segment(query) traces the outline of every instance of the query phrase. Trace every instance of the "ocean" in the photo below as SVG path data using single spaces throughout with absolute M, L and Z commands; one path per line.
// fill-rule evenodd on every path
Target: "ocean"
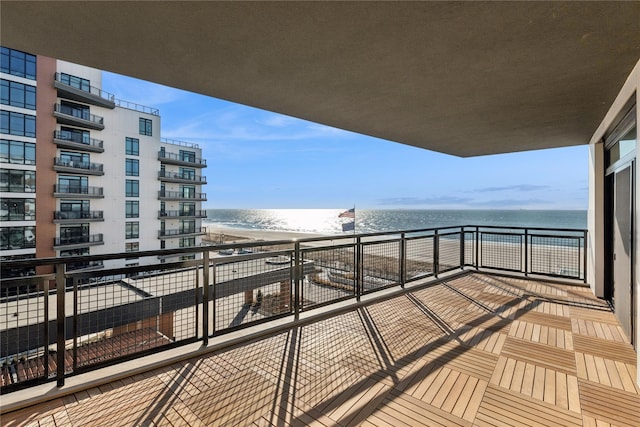
M 390 210 L 356 209 L 356 233 L 364 233 L 465 225 L 586 229 L 587 225 L 587 210 L 409 210 Z M 242 229 L 304 232 L 326 234 L 342 233 L 342 224 L 351 220 L 337 217 L 344 210 L 334 209 L 207 209 L 208 218 L 203 221 L 203 226 L 212 225 Z

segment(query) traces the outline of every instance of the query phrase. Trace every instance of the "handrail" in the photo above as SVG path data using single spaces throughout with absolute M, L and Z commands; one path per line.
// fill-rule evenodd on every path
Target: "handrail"
M 183 176 L 182 174 L 174 172 L 162 171 L 162 170 L 158 172 L 158 178 L 162 178 L 177 179 L 193 182 L 201 182 L 206 183 L 206 176 L 199 175 L 195 175 L 191 177 L 187 176 Z
M 186 159 L 180 158 L 177 153 L 172 153 L 164 151 L 159 151 L 158 156 L 160 160 L 165 159 L 187 163 L 194 164 L 206 165 L 206 159 L 195 157 L 192 159 Z
M 176 140 L 165 138 L 161 138 L 161 143 L 165 143 L 173 145 L 183 146 L 191 148 L 199 148 L 199 144 L 184 141 Z
M 159 109 L 152 107 L 145 106 L 143 105 L 128 101 L 119 99 L 114 99 L 115 104 L 119 107 L 140 112 L 156 116 L 159 116 Z
M 62 105 L 63 104 L 56 103 L 54 106 L 54 111 L 69 116 L 102 125 L 104 124 L 104 119 L 103 117 L 88 113 L 84 110 L 76 109 Z
M 55 75 L 55 80 L 59 83 L 63 84 L 71 88 L 86 92 L 112 102 L 114 101 L 115 96 L 112 94 L 99 88 L 89 85 L 88 90 L 83 88 L 72 85 L 62 80 L 60 73 L 56 72 Z
M 79 143 L 82 144 L 94 146 L 99 148 L 103 148 L 103 141 L 98 139 L 90 138 L 83 138 L 82 135 L 74 134 L 70 132 L 62 131 L 54 131 L 54 139 Z
M 0 331 L 0 360 L 46 360 L 58 366 L 35 379 L 40 382 L 55 379 L 61 387 L 67 375 L 176 346 L 200 340 L 206 343 L 209 337 L 286 316 L 297 316 L 300 312 L 350 299 L 357 301 L 364 295 L 457 270 L 504 271 L 536 276 L 587 280 L 586 230 L 574 229 L 511 227 L 465 225 L 411 230 L 238 243 L 111 254 L 3 261 L 3 269 L 54 266 L 55 274 L 41 280 L 0 278 L 0 302 L 36 298 L 42 299 L 18 306 L 29 312 L 17 317 L 16 323 Z M 102 234 L 55 239 L 56 245 L 104 242 Z M 262 315 L 237 322 L 220 316 L 232 315 L 251 303 Z M 123 354 L 108 342 L 121 336 L 139 343 Z M 158 236 L 205 233 L 206 227 L 192 230 L 163 230 Z M 46 304 L 56 303 L 58 317 L 48 320 Z M 194 316 L 175 316 L 175 311 L 185 309 L 194 310 Z M 110 260 L 121 260 L 135 265 L 114 268 Z M 156 256 L 152 263 L 138 265 L 138 260 Z M 196 259 L 171 262 L 171 258 L 190 256 Z M 173 328 L 180 328 L 181 338 L 174 337 Z M 73 364 L 64 369 L 66 358 L 72 357 Z M 49 348 L 57 344 L 57 354 L 49 354 Z M 54 281 L 57 291 L 49 293 Z M 41 327 L 42 318 L 50 326 Z M 31 384 L 28 377 L 22 383 Z
M 103 170 L 103 164 L 90 162 L 77 162 L 64 159 L 59 157 L 54 159 L 54 164 L 55 166 L 71 168 L 102 172 Z

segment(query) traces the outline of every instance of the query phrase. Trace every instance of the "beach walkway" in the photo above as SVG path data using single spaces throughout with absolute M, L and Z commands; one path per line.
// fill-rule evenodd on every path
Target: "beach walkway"
M 3 415 L 2 426 L 176 425 L 203 426 L 271 425 L 462 426 L 508 425 L 581 426 L 640 426 L 640 391 L 636 383 L 636 355 L 606 303 L 594 297 L 586 287 L 474 273 L 452 279 L 319 321 L 221 352 L 213 353 Z

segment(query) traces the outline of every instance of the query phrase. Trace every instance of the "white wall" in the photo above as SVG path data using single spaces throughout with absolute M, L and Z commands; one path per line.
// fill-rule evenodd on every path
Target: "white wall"
M 640 108 L 640 62 L 638 61 L 603 120 L 591 139 L 589 180 L 590 186 L 588 219 L 589 231 L 589 261 L 596 265 L 590 265 L 589 278 L 595 293 L 600 296 L 597 291 L 604 288 L 604 275 L 602 271 L 604 263 L 604 257 L 602 249 L 604 245 L 603 203 L 604 199 L 602 147 L 600 142 L 611 127 L 615 125 L 618 118 L 629 101 L 635 99 L 636 106 Z M 635 184 L 634 228 L 633 243 L 633 289 L 635 308 L 635 323 L 636 327 L 634 340 L 638 349 L 640 347 L 640 258 L 638 249 L 640 242 L 640 169 L 636 165 Z M 636 123 L 640 125 L 640 109 L 636 108 Z M 640 144 L 636 144 L 636 159 L 640 159 Z M 640 386 L 640 369 L 637 373 L 637 382 Z M 640 366 L 640 353 L 638 353 L 637 366 Z

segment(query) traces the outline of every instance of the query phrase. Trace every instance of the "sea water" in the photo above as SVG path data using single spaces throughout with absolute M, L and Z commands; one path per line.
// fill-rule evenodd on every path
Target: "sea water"
M 468 225 L 584 229 L 587 227 L 587 210 L 409 210 L 392 210 L 356 209 L 355 221 L 357 233 L 362 233 Z M 332 209 L 207 209 L 207 219 L 202 222 L 204 226 L 218 226 L 243 229 L 304 232 L 326 234 L 342 233 L 342 223 L 352 220 L 347 218 L 339 218 L 339 214 L 345 210 Z

